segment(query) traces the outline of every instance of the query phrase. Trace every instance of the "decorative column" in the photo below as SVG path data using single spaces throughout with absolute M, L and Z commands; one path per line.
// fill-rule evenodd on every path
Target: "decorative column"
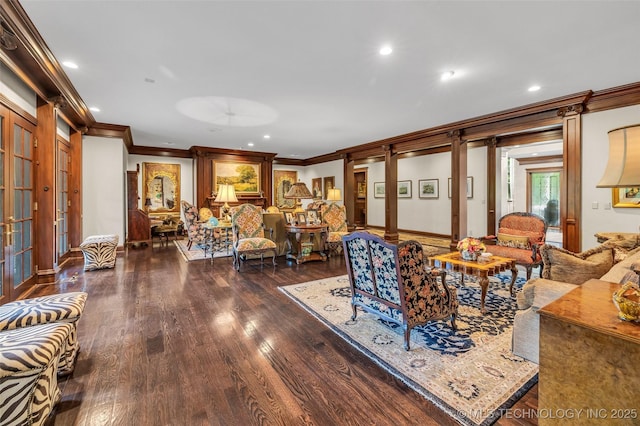
M 577 104 L 566 107 L 558 109 L 558 116 L 563 117 L 563 129 L 564 181 L 567 193 L 561 195 L 561 227 L 563 235 L 563 248 L 575 252 L 581 252 L 581 161 L 581 114 L 584 109 L 583 104 Z
M 397 153 L 393 152 L 392 145 L 384 145 L 383 148 L 385 155 L 385 230 L 384 239 L 390 243 L 397 244 L 399 240 L 397 221 L 397 159 Z
M 486 235 L 496 235 L 496 187 L 497 183 L 496 178 L 496 173 L 497 161 L 496 154 L 497 138 L 493 137 L 486 141 L 487 153 L 487 202 L 486 206 L 487 210 L 487 224 Z
M 344 187 L 344 205 L 346 209 L 347 217 L 347 222 L 350 228 L 351 227 L 355 226 L 355 205 L 354 200 L 355 196 L 355 185 L 354 170 L 355 162 L 350 155 L 343 155 L 343 165 Z
M 451 210 L 451 247 L 454 248 L 459 240 L 467 236 L 467 200 L 466 196 L 467 158 L 467 146 L 462 139 L 460 130 L 455 130 L 448 133 L 448 136 L 451 140 L 451 167 L 452 187 Z

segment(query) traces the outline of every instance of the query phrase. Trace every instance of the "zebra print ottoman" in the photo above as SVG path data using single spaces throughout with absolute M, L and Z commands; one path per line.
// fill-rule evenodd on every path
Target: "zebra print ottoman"
M 114 268 L 116 261 L 116 252 L 118 241 L 118 235 L 97 235 L 87 237 L 80 245 L 84 258 L 84 270 L 86 271 L 107 268 Z
M 70 292 L 65 293 L 15 301 L 0 306 L 0 331 L 9 330 L 49 323 L 70 323 L 72 326 L 63 348 L 58 365 L 58 375 L 63 376 L 73 372 L 77 355 L 79 351 L 79 344 L 77 340 L 77 323 L 83 312 L 87 296 L 86 292 Z
M 59 358 L 72 327 L 69 323 L 50 323 L 0 332 L 0 401 L 0 421 L 2 425 L 43 425 L 55 406 L 61 399 L 61 392 L 58 386 L 56 372 Z

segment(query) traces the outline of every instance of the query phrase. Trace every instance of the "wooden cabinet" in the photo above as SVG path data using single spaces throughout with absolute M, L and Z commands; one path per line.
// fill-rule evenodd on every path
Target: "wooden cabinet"
M 127 207 L 128 211 L 127 224 L 127 231 L 126 244 L 129 245 L 139 243 L 147 244 L 151 241 L 150 220 L 148 214 L 144 211 L 138 208 L 138 202 L 139 198 L 138 191 L 138 171 L 127 171 Z

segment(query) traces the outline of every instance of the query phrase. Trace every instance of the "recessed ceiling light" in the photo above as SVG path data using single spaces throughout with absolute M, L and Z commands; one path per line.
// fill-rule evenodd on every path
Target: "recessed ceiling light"
M 532 156 L 538 156 L 538 153 L 532 153 Z
M 388 45 L 385 45 L 381 47 L 379 51 L 379 54 L 385 56 L 390 55 L 393 51 L 392 47 Z
M 95 112 L 99 112 L 101 111 L 100 108 L 93 106 L 89 108 L 90 111 Z
M 539 90 L 542 88 L 538 85 L 534 85 L 528 88 L 529 93 L 530 92 L 534 92 Z
M 253 142 L 249 142 L 247 145 L 250 147 L 253 147 L 254 145 L 254 143 Z
M 77 64 L 71 61 L 65 61 L 61 63 L 65 66 L 65 67 L 73 69 L 77 69 L 79 68 Z
M 441 80 L 444 81 L 448 80 L 454 77 L 455 73 L 454 71 L 445 71 L 441 76 Z
M 265 139 L 269 139 L 272 137 L 268 134 L 266 134 L 262 137 Z
M 164 144 L 168 146 L 171 146 L 176 145 L 172 142 L 164 142 Z
M 148 78 L 148 77 L 144 79 L 145 82 L 150 83 L 155 83 L 155 80 L 151 78 Z

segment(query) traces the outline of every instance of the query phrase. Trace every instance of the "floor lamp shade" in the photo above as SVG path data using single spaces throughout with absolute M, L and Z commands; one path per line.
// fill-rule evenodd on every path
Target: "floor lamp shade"
M 607 165 L 603 176 L 596 186 L 600 188 L 633 187 L 640 186 L 640 124 L 612 130 L 608 132 L 609 140 L 609 156 Z
M 327 192 L 327 201 L 339 201 L 342 199 L 341 196 L 341 190 L 337 188 L 329 188 Z

